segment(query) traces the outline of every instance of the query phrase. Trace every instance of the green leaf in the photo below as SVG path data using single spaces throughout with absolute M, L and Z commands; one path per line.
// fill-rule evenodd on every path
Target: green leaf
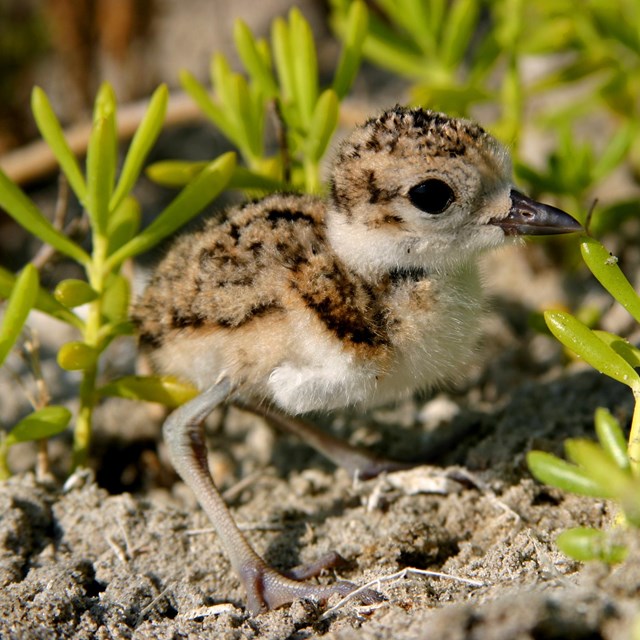
M 229 152 L 221 156 L 206 166 L 195 179 L 182 190 L 178 195 L 158 216 L 149 226 L 108 258 L 106 264 L 106 269 L 112 269 L 128 258 L 148 250 L 182 226 L 197 214 L 216 197 L 226 186 L 230 179 L 235 167 L 235 153 Z
M 617 353 L 622 357 L 634 368 L 640 367 L 640 349 L 631 344 L 628 340 L 624 339 L 617 335 L 601 330 L 594 330 L 594 334 L 613 349 Z
M 446 9 L 448 4 L 448 0 L 432 0 L 429 4 L 429 11 L 426 12 L 426 17 L 428 25 L 428 30 L 432 33 L 434 38 L 441 31 Z
M 68 308 L 74 308 L 82 305 L 97 299 L 99 295 L 86 281 L 75 279 L 67 279 L 58 283 L 54 291 L 54 296 L 56 300 Z
M 158 377 L 154 376 L 124 376 L 100 388 L 99 392 L 101 396 L 113 396 L 136 400 L 141 400 L 160 403 L 171 408 L 177 407 L 198 395 L 198 391 L 191 385 L 181 382 L 174 378 L 167 376 Z
M 182 187 L 186 185 L 206 167 L 208 161 L 191 161 L 167 160 L 154 163 L 146 168 L 146 175 L 153 181 L 160 185 L 167 187 Z
M 191 97 L 208 118 L 226 135 L 230 137 L 229 133 L 233 128 L 225 112 L 221 107 L 214 103 L 205 88 L 196 79 L 193 75 L 186 71 L 180 72 L 180 82 L 184 89 Z
M 310 25 L 297 8 L 293 7 L 289 13 L 291 50 L 293 54 L 294 89 L 303 127 L 307 128 L 310 124 L 318 93 L 318 70 L 315 44 Z
M 243 167 L 237 166 L 228 185 L 228 189 L 235 189 L 263 191 L 267 193 L 272 193 L 286 191 L 291 191 L 291 187 L 283 182 L 252 171 Z
M 490 31 L 477 45 L 473 45 L 473 65 L 469 70 L 469 80 L 472 84 L 477 85 L 487 86 L 489 83 L 488 77 L 493 73 L 497 62 L 503 58 L 504 52 L 494 33 Z
M 577 438 L 565 440 L 566 456 L 584 470 L 592 480 L 602 487 L 608 497 L 616 498 L 623 495 L 631 482 L 630 474 L 621 469 L 611 457 L 596 443 L 586 439 Z
M 598 439 L 603 449 L 621 470 L 627 470 L 631 467 L 627 453 L 627 443 L 619 423 L 613 415 L 606 408 L 598 407 L 595 413 L 595 427 Z
M 456 67 L 461 63 L 471 40 L 478 20 L 480 6 L 477 0 L 456 0 L 449 10 L 442 36 L 440 51 L 440 57 L 443 64 L 449 68 Z
M 619 501 L 621 507 L 626 521 L 635 528 L 640 528 L 640 482 L 638 482 L 638 477 L 636 474 L 635 482 L 630 482 L 627 487 L 625 492 L 620 496 Z
M 39 277 L 37 269 L 32 264 L 27 264 L 18 277 L 13 288 L 4 313 L 0 327 L 0 366 L 4 363 L 5 359 L 18 338 L 31 309 L 34 305 L 39 285 Z
M 81 330 L 84 325 L 83 321 L 77 316 L 59 303 L 55 299 L 49 292 L 38 286 L 34 308 L 44 312 Z M 0 267 L 0 298 L 7 299 L 11 295 L 16 279 L 12 273 Z
M 237 98 L 235 94 L 234 79 L 234 74 L 225 56 L 218 52 L 213 55 L 211 61 L 211 74 L 212 84 L 221 103 L 227 109 L 237 106 Z M 236 114 L 232 112 L 227 114 L 231 119 L 235 119 Z
M 593 274 L 610 294 L 632 315 L 636 322 L 640 323 L 640 298 L 617 264 L 617 258 L 610 253 L 600 242 L 590 237 L 585 237 L 581 242 L 581 252 L 585 262 Z
M 601 340 L 585 325 L 569 314 L 561 311 L 546 311 L 544 315 L 546 323 L 552 333 L 560 342 L 580 356 L 588 363 L 599 371 L 618 381 L 631 387 L 634 392 L 640 393 L 640 377 L 630 365 L 610 347 Z
M 6 439 L 6 446 L 9 447 L 17 443 L 38 440 L 51 437 L 60 433 L 65 430 L 71 418 L 71 412 L 63 406 L 54 406 L 45 407 L 34 412 L 23 419 L 11 430 Z
M 85 266 L 89 264 L 90 258 L 86 252 L 80 247 L 54 228 L 47 218 L 43 215 L 34 203 L 25 195 L 23 191 L 0 170 L 0 208 L 2 208 L 24 228 L 43 242 L 50 245 L 61 253 L 65 254 Z
M 285 20 L 281 18 L 276 18 L 272 23 L 271 40 L 275 65 L 281 89 L 280 93 L 285 104 L 295 99 L 295 80 L 292 45 L 290 39 L 289 27 Z
M 327 89 L 321 95 L 317 103 L 310 123 L 308 136 L 306 142 L 306 149 L 308 157 L 317 163 L 321 159 L 329 143 L 337 125 L 339 109 L 339 101 L 338 97 L 333 89 Z
M 387 0 L 388 10 L 393 20 L 398 20 L 403 16 L 402 25 L 425 53 L 425 61 L 429 58 L 437 57 L 438 39 L 441 32 L 441 23 L 442 15 L 438 15 L 438 10 L 444 8 L 442 2 L 424 2 L 424 0 L 404 0 L 401 6 L 391 1 Z
M 114 185 L 116 165 L 117 145 L 117 138 L 115 116 L 115 98 L 112 87 L 105 82 L 101 87 L 95 102 L 94 120 L 87 151 L 87 191 L 86 208 L 93 227 L 101 233 L 106 231 L 109 211 L 109 207 Z
M 452 77 L 443 82 L 428 79 L 422 84 L 415 85 L 411 90 L 412 100 L 420 99 L 433 107 L 463 117 L 467 117 L 470 106 L 485 101 L 491 96 L 485 90 L 478 86 L 461 83 Z
M 111 84 L 107 82 L 103 82 L 99 88 L 94 103 L 93 120 L 115 116 L 116 108 L 116 100 L 115 93 Z
M 427 11 L 423 0 L 380 0 L 379 4 L 381 5 L 395 29 L 404 39 L 410 41 L 418 47 L 423 54 L 424 61 L 435 58 L 437 54 L 437 36 L 440 31 L 440 25 L 432 29 L 431 17 L 437 17 Z M 433 8 L 434 2 L 429 2 L 429 9 Z
M 360 64 L 362 53 L 362 47 L 367 34 L 368 26 L 368 11 L 365 3 L 360 0 L 356 0 L 349 8 L 343 39 L 343 45 L 340 57 L 334 77 L 332 86 L 339 99 L 343 99 L 348 92 L 356 76 Z
M 97 350 L 83 342 L 74 341 L 65 344 L 58 350 L 57 359 L 58 364 L 62 369 L 71 371 L 78 370 L 86 371 L 92 369 L 96 366 L 98 355 Z
M 527 463 L 532 474 L 539 481 L 552 486 L 581 495 L 603 498 L 610 497 L 609 492 L 593 479 L 583 470 L 551 454 L 540 451 L 530 451 L 527 455 Z
M 222 130 L 228 138 L 237 146 L 249 164 L 255 157 L 262 155 L 262 105 L 259 99 L 256 106 L 253 95 L 251 95 L 245 78 L 232 72 L 226 57 L 218 53 L 213 56 L 211 68 L 212 81 L 224 111 L 226 120 L 226 129 Z
M 44 91 L 39 87 L 34 87 L 31 97 L 31 107 L 40 133 L 51 149 L 57 160 L 71 187 L 81 203 L 85 203 L 87 194 L 87 187 L 77 159 L 71 150 L 68 144 L 61 126 Z
M 111 213 L 107 227 L 108 243 L 108 249 L 107 254 L 110 255 L 134 237 L 140 228 L 141 218 L 141 210 L 139 202 L 133 196 L 126 196 L 120 203 L 118 207 Z
M 150 150 L 162 129 L 166 112 L 169 96 L 169 92 L 167 86 L 163 84 L 152 95 L 148 108 L 140 124 L 137 129 L 127 153 L 117 185 L 109 204 L 109 210 L 114 212 L 123 200 L 130 192 L 138 178 L 145 160 Z
M 122 322 L 126 320 L 128 316 L 130 297 L 130 287 L 129 280 L 125 277 L 119 274 L 113 274 L 108 281 L 103 296 L 101 308 L 102 313 L 109 322 L 114 325 Z
M 98 333 L 98 340 L 101 350 L 105 349 L 113 339 L 119 336 L 131 336 L 135 334 L 135 328 L 134 323 L 127 319 L 119 322 L 103 324 L 103 325 Z
M 427 72 L 423 54 L 415 44 L 403 34 L 395 33 L 379 20 L 375 20 L 371 15 L 369 22 L 369 32 L 363 44 L 363 51 L 366 56 L 377 65 L 397 73 L 402 77 L 417 79 L 424 78 Z
M 613 564 L 621 562 L 626 558 L 628 551 L 623 545 L 615 544 L 610 541 L 610 536 L 605 532 L 590 528 L 579 527 L 570 529 L 559 534 L 556 540 L 557 547 L 566 555 L 576 560 L 583 562 L 594 560 L 598 560 Z
M 259 49 L 256 41 L 249 27 L 242 20 L 237 19 L 234 24 L 234 39 L 236 47 L 240 57 L 252 80 L 266 98 L 272 98 L 276 96 L 278 91 L 275 79 L 271 70 L 265 62 L 265 60 Z
M 540 80 L 532 85 L 537 94 L 562 86 L 565 86 L 582 80 L 594 72 L 594 63 L 584 57 L 579 58 L 574 58 L 574 61 L 561 67 L 556 71 L 551 72 L 547 74 Z M 554 44 L 554 50 L 557 45 Z
M 532 55 L 546 55 L 553 54 L 559 51 L 564 51 L 571 48 L 571 42 L 574 29 L 574 17 L 568 13 L 566 16 L 556 14 L 552 21 L 547 20 L 538 28 L 532 28 L 528 23 L 526 38 L 522 38 L 518 44 L 520 52 Z M 538 94 L 537 85 L 533 84 Z
M 236 75 L 234 78 L 234 86 L 237 104 L 235 108 L 240 120 L 240 127 L 242 132 L 241 137 L 243 143 L 241 147 L 250 164 L 254 158 L 260 158 L 263 154 L 263 113 L 264 115 L 263 103 L 259 96 L 250 92 L 247 82 L 242 76 Z
M 240 113 L 240 104 L 237 86 L 236 75 L 232 72 L 224 55 L 217 53 L 212 57 L 211 70 L 212 82 L 219 100 L 222 106 L 225 116 L 226 127 L 223 131 L 238 147 L 242 148 L 246 147 L 246 137 L 243 127 L 243 123 Z
M 273 64 L 269 42 L 264 38 L 259 38 L 255 43 L 256 48 L 263 61 L 264 65 L 272 72 Z M 278 91 L 277 87 L 277 83 L 275 80 L 275 76 L 273 76 L 276 84 L 276 94 Z
M 182 187 L 190 182 L 206 167 L 207 161 L 196 162 L 171 160 L 156 162 L 147 169 L 147 173 L 154 182 L 169 187 Z M 287 190 L 288 186 L 283 182 L 255 172 L 237 165 L 226 188 L 232 189 L 255 190 L 261 190 L 269 193 Z

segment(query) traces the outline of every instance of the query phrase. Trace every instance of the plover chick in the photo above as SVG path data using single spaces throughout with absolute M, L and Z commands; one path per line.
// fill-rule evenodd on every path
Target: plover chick
M 265 564 L 242 535 L 218 492 L 208 470 L 202 422 L 216 405 L 229 400 L 258 404 L 289 415 L 351 406 L 370 407 L 462 375 L 473 356 L 483 304 L 476 259 L 483 251 L 503 245 L 508 235 L 570 233 L 581 228 L 567 213 L 529 199 L 513 188 L 511 162 L 507 151 L 477 124 L 426 110 L 396 107 L 364 123 L 340 146 L 332 172 L 330 195 L 324 199 L 299 195 L 274 195 L 230 210 L 222 221 L 214 218 L 199 231 L 180 238 L 159 265 L 134 313 L 142 345 L 147 348 L 157 369 L 194 383 L 202 393 L 169 416 L 163 429 L 172 462 L 208 514 L 247 593 L 247 604 L 254 613 L 304 597 L 322 601 L 334 593 L 349 593 L 353 584 L 314 585 L 283 576 Z

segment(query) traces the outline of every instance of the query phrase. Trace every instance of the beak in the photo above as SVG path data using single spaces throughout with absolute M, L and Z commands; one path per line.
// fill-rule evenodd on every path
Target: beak
M 490 224 L 500 226 L 507 236 L 518 235 L 550 235 L 568 233 L 580 231 L 582 227 L 579 223 L 566 213 L 558 208 L 538 202 L 513 189 L 511 189 L 511 208 L 507 217 L 501 220 L 492 220 Z

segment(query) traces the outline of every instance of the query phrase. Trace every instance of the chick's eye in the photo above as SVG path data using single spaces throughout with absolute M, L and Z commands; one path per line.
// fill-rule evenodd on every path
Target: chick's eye
M 425 213 L 434 214 L 443 213 L 455 199 L 454 193 L 450 186 L 443 181 L 438 179 L 429 179 L 411 188 L 408 195 L 412 204 Z

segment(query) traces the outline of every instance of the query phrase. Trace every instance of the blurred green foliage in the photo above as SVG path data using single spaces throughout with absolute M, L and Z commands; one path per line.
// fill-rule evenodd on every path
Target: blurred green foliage
M 482 121 L 513 151 L 516 176 L 534 196 L 552 195 L 560 205 L 584 221 L 594 195 L 599 192 L 603 201 L 590 226 L 594 233 L 617 227 L 624 218 L 637 214 L 640 198 L 601 192 L 603 181 L 615 170 L 625 164 L 637 179 L 640 169 L 640 4 L 635 0 L 541 0 L 535 3 L 519 0 L 372 0 L 368 34 L 362 50 L 368 60 L 410 80 L 410 101 L 455 115 L 473 117 L 482 114 Z M 346 16 L 354 0 L 330 0 L 332 25 L 338 34 L 344 34 Z M 542 157 L 525 157 L 522 139 L 528 132 L 541 138 L 550 150 Z
M 213 97 L 193 75 L 186 71 L 181 74 L 182 85 L 218 129 L 236 146 L 246 165 L 246 169 L 236 173 L 234 184 L 249 192 L 258 193 L 284 189 L 317 193 L 321 191 L 320 164 L 337 125 L 340 101 L 346 96 L 359 68 L 362 43 L 367 33 L 368 13 L 363 2 L 356 0 L 345 13 L 344 43 L 330 87 L 321 90 L 316 47 L 310 25 L 297 8 L 290 10 L 288 20 L 277 18 L 272 23 L 270 43 L 256 38 L 244 22 L 236 20 L 233 40 L 248 77 L 232 71 L 226 56 L 215 53 L 211 62 L 211 83 L 214 90 Z M 152 179 L 168 186 L 179 186 L 199 171 L 201 164 L 169 161 L 150 166 L 149 174 Z M 265 141 L 266 120 L 270 113 L 277 124 L 278 148 L 275 153 L 267 151 Z
M 409 100 L 430 108 L 469 118 L 484 113 L 483 121 L 512 151 L 516 176 L 537 197 L 551 196 L 597 235 L 618 228 L 627 217 L 639 217 L 640 201 L 637 191 L 640 162 L 640 6 L 637 0 L 542 0 L 534 3 L 521 0 L 372 0 L 368 34 L 363 43 L 363 55 L 370 61 L 410 80 Z M 629 386 L 634 396 L 635 408 L 627 445 L 620 424 L 604 409 L 597 410 L 595 423 L 599 444 L 580 439 L 565 442 L 569 462 L 536 450 L 527 456 L 531 471 L 540 480 L 564 490 L 614 501 L 619 511 L 618 526 L 640 526 L 640 381 L 640 351 L 619 336 L 591 329 L 575 316 L 563 311 L 546 311 L 544 318 L 552 335 L 602 373 Z M 585 237 L 580 246 L 585 264 L 615 299 L 640 323 L 640 299 L 611 254 L 593 237 Z M 611 532 L 580 528 L 564 532 L 557 540 L 561 549 L 576 559 L 623 560 L 627 550 L 615 541 Z M 605 181 L 618 169 L 626 170 L 637 195 L 621 196 L 604 188 Z M 337 34 L 344 34 L 347 15 L 353 0 L 330 0 L 332 25 Z M 523 142 L 527 133 L 551 142 L 546 156 L 532 158 Z M 588 211 L 596 193 L 605 201 L 592 217 Z
M 599 444 L 584 440 L 567 440 L 564 445 L 571 463 L 541 451 L 530 451 L 527 458 L 532 474 L 541 481 L 566 491 L 610 500 L 618 506 L 617 527 L 640 527 L 640 375 L 636 370 L 640 365 L 640 350 L 618 335 L 590 329 L 577 318 L 563 311 L 547 311 L 544 318 L 552 334 L 565 346 L 600 372 L 629 387 L 634 397 L 634 410 L 627 443 L 619 422 L 603 407 L 596 411 L 595 426 Z M 594 276 L 611 295 L 640 325 L 640 298 L 617 264 L 618 260 L 597 240 L 587 236 L 581 241 L 581 251 L 584 261 Z M 578 560 L 600 559 L 609 562 L 618 562 L 626 557 L 626 547 L 616 543 L 611 532 L 582 528 L 564 531 L 558 539 L 558 545 L 564 552 Z
M 133 333 L 129 320 L 130 284 L 120 270 L 126 260 L 149 249 L 168 236 L 199 212 L 224 189 L 235 168 L 235 156 L 230 152 L 208 164 L 145 229 L 140 229 L 140 206 L 131 193 L 148 154 L 162 128 L 169 95 L 166 86 L 159 87 L 152 97 L 118 173 L 117 138 L 117 106 L 112 87 L 104 83 L 96 98 L 85 172 L 71 151 L 60 124 L 44 92 L 36 86 L 32 95 L 32 108 L 39 130 L 53 152 L 69 184 L 86 212 L 91 232 L 91 248 L 87 250 L 54 227 L 34 202 L 0 170 L 0 206 L 30 233 L 82 267 L 87 280 L 67 279 L 59 283 L 52 294 L 39 287 L 38 271 L 29 263 L 17 277 L 0 267 L 0 297 L 9 299 L 0 330 L 0 365 L 18 339 L 30 309 L 36 308 L 71 325 L 78 331 L 79 339 L 62 345 L 56 356 L 61 369 L 80 371 L 79 407 L 74 426 L 74 466 L 86 463 L 92 428 L 93 410 L 102 397 L 115 394 L 130 397 L 132 386 L 142 398 L 170 403 L 173 398 L 184 398 L 184 392 L 175 381 L 158 378 L 137 378 L 132 382 L 126 379 L 101 388 L 98 373 L 101 355 L 114 338 Z M 71 416 L 67 408 L 42 405 L 7 432 L 0 431 L 0 478 L 9 475 L 7 456 L 10 447 L 18 442 L 47 438 L 66 428 Z M 84 313 L 77 313 L 78 307 L 84 307 Z

